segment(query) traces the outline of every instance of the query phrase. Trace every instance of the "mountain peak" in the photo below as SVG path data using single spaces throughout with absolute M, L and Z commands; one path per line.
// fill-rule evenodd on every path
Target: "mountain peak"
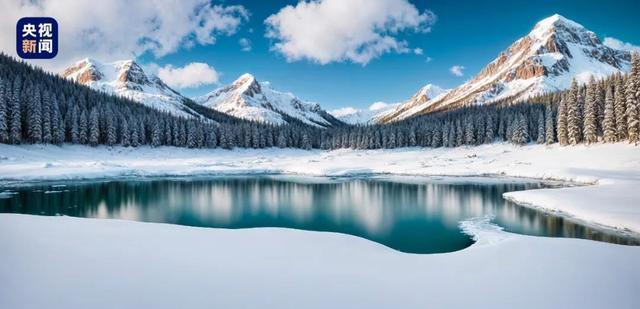
M 61 75 L 64 77 L 97 90 L 122 96 L 156 109 L 172 113 L 172 114 L 184 117 L 192 117 L 196 114 L 187 108 L 183 103 L 185 98 L 177 92 L 169 87 L 157 77 L 147 75 L 139 64 L 133 59 L 128 59 L 105 63 L 91 58 L 84 58 L 65 70 Z
M 237 81 L 244 80 L 255 80 L 255 76 L 250 73 L 244 73 L 238 77 Z
M 594 32 L 590 31 L 578 23 L 559 15 L 555 14 L 538 22 L 529 34 L 517 40 L 501 53 L 469 81 L 450 91 L 436 98 L 423 96 L 423 89 L 409 100 L 384 117 L 381 122 L 389 122 L 407 118 L 414 115 L 454 109 L 466 106 L 491 103 L 508 98 L 515 101 L 522 100 L 541 94 L 566 89 L 570 86 L 571 79 L 575 78 L 582 83 L 587 82 L 590 77 L 602 78 L 609 75 L 629 70 L 630 52 L 606 47 Z
M 597 35 L 580 24 L 564 17 L 558 14 L 555 14 L 538 22 L 531 31 L 528 36 L 531 40 L 542 42 L 547 42 L 550 40 L 555 40 L 567 43 L 575 43 L 593 46 L 597 45 L 601 43 Z
M 291 93 L 278 91 L 272 88 L 268 82 L 258 82 L 252 74 L 246 73 L 236 79 L 232 84 L 221 87 L 203 96 L 192 99 L 196 102 L 205 106 L 233 116 L 245 119 L 279 125 L 288 122 L 288 118 L 294 118 L 311 125 L 322 127 L 327 127 L 335 124 L 339 121 L 332 117 L 317 104 L 303 101 Z
M 534 28 L 551 28 L 556 27 L 560 25 L 568 26 L 574 28 L 584 28 L 582 25 L 559 14 L 555 14 L 542 20 L 537 23 Z

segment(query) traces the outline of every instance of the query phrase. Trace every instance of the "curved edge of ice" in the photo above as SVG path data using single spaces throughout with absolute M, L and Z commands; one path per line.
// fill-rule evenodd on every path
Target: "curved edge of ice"
M 493 246 L 508 240 L 514 238 L 513 234 L 505 232 L 503 228 L 491 222 L 494 216 L 487 216 L 477 217 L 466 220 L 459 223 L 462 232 L 472 237 L 472 239 L 476 242 L 467 249 L 472 249 Z

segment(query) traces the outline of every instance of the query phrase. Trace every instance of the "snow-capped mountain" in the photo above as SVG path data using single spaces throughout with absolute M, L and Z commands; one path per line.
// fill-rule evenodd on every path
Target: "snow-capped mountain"
M 375 102 L 366 109 L 358 109 L 351 107 L 346 107 L 333 110 L 329 112 L 333 116 L 342 121 L 349 124 L 369 124 L 376 123 L 377 119 L 382 117 L 394 109 L 402 103 L 395 103 L 391 104 L 382 102 Z
M 184 104 L 185 98 L 179 93 L 172 89 L 156 76 L 149 76 L 144 71 L 134 60 L 126 60 L 109 63 L 102 63 L 98 61 L 87 58 L 78 62 L 64 71 L 62 76 L 97 90 L 125 97 L 155 109 L 168 112 L 178 116 L 191 117 L 199 115 Z
M 382 102 L 373 103 L 368 109 L 357 109 L 350 107 L 342 108 L 331 111 L 330 113 L 342 121 L 351 124 L 368 124 L 380 123 L 399 108 L 402 107 L 418 106 L 423 103 L 440 96 L 449 91 L 433 84 L 428 84 L 423 87 L 410 99 L 402 103 L 396 103 L 390 104 Z
M 520 100 L 547 92 L 568 89 L 573 78 L 584 84 L 590 77 L 601 78 L 622 71 L 629 71 L 630 51 L 614 49 L 603 44 L 595 33 L 586 29 L 582 25 L 556 14 L 537 23 L 530 33 L 516 41 L 483 69 L 471 80 L 445 94 L 424 101 L 418 94 L 385 116 L 380 122 L 392 122 L 419 114 L 451 109 L 476 104 L 490 103 L 505 98 Z
M 217 89 L 203 96 L 192 98 L 196 103 L 239 118 L 275 124 L 287 123 L 289 117 L 297 119 L 305 123 L 321 127 L 327 127 L 342 123 L 325 111 L 317 103 L 304 102 L 291 93 L 275 91 L 268 82 L 258 82 L 252 74 L 244 74 L 231 84 Z

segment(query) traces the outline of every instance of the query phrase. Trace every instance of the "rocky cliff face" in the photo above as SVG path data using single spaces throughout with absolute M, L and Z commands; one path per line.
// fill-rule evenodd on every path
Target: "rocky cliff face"
M 543 93 L 566 89 L 570 86 L 571 81 L 574 77 L 580 82 L 586 82 L 592 76 L 600 78 L 629 69 L 630 53 L 626 51 L 613 49 L 603 44 L 595 33 L 585 29 L 582 25 L 558 15 L 554 15 L 537 23 L 528 35 L 517 40 L 469 81 L 441 96 L 427 100 L 413 97 L 381 120 L 381 122 L 392 122 L 419 114 L 452 109 L 470 105 L 490 103 L 505 98 L 520 100 Z

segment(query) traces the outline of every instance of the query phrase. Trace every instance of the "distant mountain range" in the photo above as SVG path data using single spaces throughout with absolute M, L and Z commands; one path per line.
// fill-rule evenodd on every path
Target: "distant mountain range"
M 378 120 L 383 123 L 396 121 L 420 114 L 453 109 L 465 106 L 488 103 L 507 98 L 522 100 L 539 94 L 567 89 L 574 77 L 583 84 L 592 77 L 601 78 L 619 72 L 625 72 L 629 70 L 631 56 L 629 51 L 614 49 L 602 43 L 595 33 L 586 29 L 582 25 L 556 14 L 537 23 L 529 34 L 517 40 L 469 81 L 440 96 L 425 101 L 421 96 L 416 95 Z
M 629 70 L 630 52 L 613 48 L 602 43 L 597 35 L 575 22 L 558 15 L 554 15 L 537 23 L 530 33 L 516 41 L 470 80 L 450 91 L 431 84 L 426 85 L 405 102 L 392 104 L 377 102 L 368 109 L 343 108 L 328 112 L 315 103 L 305 102 L 291 93 L 277 91 L 267 82 L 259 82 L 252 74 L 244 74 L 231 84 L 218 88 L 203 96 L 192 98 L 196 103 L 235 117 L 272 124 L 281 124 L 296 121 L 319 127 L 329 127 L 346 123 L 354 124 L 367 123 L 387 123 L 402 120 L 416 115 L 473 105 L 490 103 L 503 99 L 521 100 L 544 93 L 567 89 L 574 78 L 583 83 L 593 76 L 599 78 Z M 147 75 L 135 61 L 129 60 L 105 63 L 85 58 L 63 72 L 63 76 L 95 89 L 120 95 L 154 108 L 184 117 L 200 117 L 199 113 L 184 103 L 189 99 L 169 87 L 157 77 Z
M 327 127 L 344 124 L 322 109 L 318 104 L 303 101 L 290 93 L 280 92 L 273 89 L 268 82 L 259 82 L 250 74 L 244 74 L 231 84 L 217 89 L 203 96 L 192 99 L 197 103 L 238 118 L 274 124 L 283 124 L 295 120 L 318 127 Z M 126 97 L 147 106 L 179 116 L 186 117 L 200 117 L 199 113 L 184 103 L 189 99 L 169 87 L 157 77 L 146 74 L 142 68 L 134 60 L 126 60 L 109 63 L 104 63 L 87 58 L 78 62 L 64 71 L 62 75 L 67 78 L 97 90 Z
M 388 115 L 396 110 L 400 106 L 404 103 L 394 103 L 390 104 L 382 102 L 377 102 L 372 104 L 369 108 L 365 110 L 348 107 L 334 110 L 329 112 L 337 118 L 346 123 L 353 124 L 373 124 L 378 123 Z M 420 89 L 409 101 L 419 103 L 423 103 L 440 96 L 448 92 L 448 89 L 443 89 L 435 85 L 429 84 Z
M 291 93 L 274 90 L 268 82 L 258 82 L 252 74 L 244 74 L 231 84 L 217 89 L 203 96 L 194 98 L 194 101 L 202 105 L 239 118 L 275 124 L 287 123 L 290 118 L 296 119 L 307 124 L 320 127 L 328 127 L 342 123 L 316 104 L 303 101 Z
M 148 76 L 140 66 L 133 60 L 118 61 L 110 63 L 104 63 L 91 59 L 87 58 L 78 62 L 64 71 L 62 75 L 67 78 L 90 87 L 97 90 L 122 96 L 156 109 L 170 113 L 177 116 L 188 117 L 198 117 L 198 113 L 194 111 L 185 105 L 186 98 L 179 93 L 168 86 L 161 80 L 154 76 Z

